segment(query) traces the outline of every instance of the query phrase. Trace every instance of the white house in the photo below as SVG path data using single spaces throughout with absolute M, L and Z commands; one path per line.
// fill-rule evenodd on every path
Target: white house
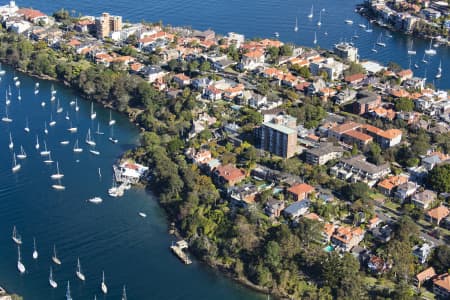
M 256 50 L 243 54 L 241 62 L 242 66 L 243 69 L 248 70 L 253 70 L 264 65 L 265 61 L 265 56 L 263 52 L 259 50 Z

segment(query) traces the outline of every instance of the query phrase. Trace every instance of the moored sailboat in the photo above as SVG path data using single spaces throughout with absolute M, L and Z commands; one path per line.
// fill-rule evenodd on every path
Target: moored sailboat
M 12 172 L 14 173 L 19 171 L 21 167 L 21 165 L 17 163 L 16 159 L 16 155 L 17 154 L 13 153 L 13 163 Z
M 79 147 L 78 140 L 78 138 L 75 142 L 73 150 L 75 153 L 80 153 L 84 150 L 83 149 Z
M 20 153 L 16 156 L 17 158 L 22 160 L 23 159 L 27 158 L 27 154 L 26 154 L 24 149 L 22 145 L 20 147 Z
M 16 226 L 13 226 L 12 240 L 18 245 L 21 245 L 22 244 L 22 240 L 20 235 L 17 232 Z
M 58 285 L 57 284 L 53 277 L 53 273 L 51 265 L 50 267 L 49 282 L 49 283 L 52 288 L 57 288 Z
M 93 106 L 93 102 L 91 102 L 91 112 L 90 117 L 92 120 L 96 118 L 96 116 L 97 116 L 95 111 L 94 110 Z
M 82 271 L 81 268 L 80 260 L 81 259 L 77 258 L 77 264 L 76 275 L 81 281 L 85 281 L 85 276 Z
M 103 293 L 103 294 L 107 294 L 108 293 L 108 289 L 106 285 L 105 280 L 104 271 L 102 271 L 102 276 L 101 289 Z
M 24 265 L 21 260 L 21 258 L 20 245 L 16 246 L 18 247 L 18 256 L 17 267 L 19 271 L 21 274 L 25 273 L 26 269 Z
M 61 261 L 57 256 L 56 252 L 56 248 L 55 244 L 53 248 L 53 252 L 52 261 L 57 265 L 61 265 Z
M 57 160 L 56 165 L 57 172 L 56 173 L 51 175 L 51 179 L 57 180 L 63 178 L 64 176 L 64 174 L 60 173 L 59 167 L 59 163 Z
M 34 237 L 33 240 L 33 250 L 34 248 L 32 255 L 33 259 L 35 259 L 35 261 L 38 257 L 39 256 L 38 253 L 36 245 L 36 241 Z

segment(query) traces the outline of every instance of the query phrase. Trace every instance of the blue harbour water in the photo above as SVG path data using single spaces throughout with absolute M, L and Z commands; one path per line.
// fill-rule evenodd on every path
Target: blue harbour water
M 386 37 L 387 30 L 374 25 L 372 34 L 365 32 L 358 24 L 368 24 L 367 19 L 354 12 L 355 6 L 364 0 L 249 0 L 245 1 L 237 0 L 220 1 L 216 0 L 146 0 L 138 1 L 118 0 L 98 0 L 94 1 L 84 0 L 73 1 L 63 0 L 24 0 L 17 3 L 27 6 L 39 8 L 48 13 L 63 7 L 81 14 L 97 15 L 105 11 L 123 16 L 124 20 L 135 22 L 146 20 L 155 22 L 161 20 L 166 24 L 178 26 L 190 26 L 196 29 L 206 29 L 210 28 L 221 34 L 232 31 L 245 34 L 248 38 L 257 37 L 273 37 L 275 32 L 279 32 L 280 40 L 306 46 L 313 46 L 314 34 L 317 33 L 318 47 L 332 49 L 333 45 L 341 41 L 350 41 L 355 32 L 360 38 L 353 41 L 359 49 L 361 58 L 375 60 L 385 64 L 391 61 L 397 62 L 405 68 L 409 68 L 410 62 L 407 52 L 412 38 L 398 33 L 392 33 L 392 38 Z M 450 48 L 438 47 L 436 56 L 427 58 L 427 65 L 421 62 L 425 51 L 429 46 L 429 40 L 415 39 L 413 45 L 418 54 L 411 57 L 411 67 L 417 76 L 429 78 L 427 82 L 432 83 L 439 88 L 450 90 L 450 63 Z M 377 47 L 378 53 L 370 51 L 382 33 L 382 40 L 387 44 L 385 48 Z M 443 73 L 441 80 L 434 80 L 440 60 L 442 63 Z M 314 8 L 314 19 L 307 18 L 313 4 Z M 343 20 L 350 19 L 354 21 L 353 25 L 347 25 Z M 317 26 L 319 15 L 322 10 L 321 27 Z M 294 32 L 295 21 L 298 17 L 298 32 Z M 415 63 L 419 64 L 419 70 L 413 67 Z
M 120 299 L 122 285 L 126 284 L 128 299 L 258 299 L 265 298 L 236 284 L 197 262 L 189 266 L 183 265 L 167 250 L 173 238 L 167 234 L 167 221 L 154 196 L 142 189 L 132 188 L 121 199 L 108 198 L 107 191 L 111 184 L 112 172 L 111 166 L 123 151 L 134 147 L 138 141 L 138 130 L 123 116 L 113 113 L 113 118 L 117 120 L 114 133 L 119 140 L 118 145 L 107 141 L 109 112 L 96 104 L 97 119 L 93 121 L 89 118 L 90 104 L 79 98 L 80 110 L 77 114 L 69 104 L 76 96 L 75 92 L 54 83 L 64 113 L 56 114 L 56 103 L 50 103 L 51 83 L 15 73 L 20 78 L 22 101 L 17 100 L 18 91 L 13 84 L 14 71 L 4 65 L 7 74 L 0 81 L 0 99 L 10 84 L 12 91 L 11 105 L 8 110 L 13 123 L 0 123 L 0 283 L 28 299 L 64 299 L 66 281 L 70 279 L 73 299 L 92 299 L 96 293 L 98 299 Z M 232 31 L 243 33 L 248 37 L 272 37 L 274 32 L 279 32 L 281 40 L 312 47 L 315 31 L 321 48 L 330 48 L 341 40 L 349 41 L 356 31 L 360 38 L 354 42 L 360 49 L 360 56 L 384 63 L 395 61 L 407 68 L 410 60 L 406 54 L 410 38 L 394 33 L 392 38 L 382 37 L 387 46 L 376 53 L 370 51 L 381 32 L 384 36 L 386 31 L 375 26 L 372 33 L 367 33 L 358 27 L 359 23 L 368 23 L 353 10 L 359 0 L 270 1 L 266 0 L 230 1 L 205 0 L 201 1 L 169 0 L 134 1 L 116 0 L 79 1 L 56 0 L 18 0 L 18 5 L 36 8 L 48 13 L 63 7 L 84 14 L 97 15 L 105 11 L 123 16 L 125 20 L 136 21 L 142 20 L 155 21 L 161 20 L 166 24 L 204 29 L 210 28 L 222 34 Z M 434 83 L 444 89 L 450 88 L 449 66 L 450 49 L 441 47 L 437 49 L 438 53 L 427 65 L 420 62 L 429 41 L 414 40 L 417 56 L 410 61 L 421 66 L 416 72 L 420 76 L 426 75 L 432 83 L 440 59 L 444 70 L 442 79 Z M 50 175 L 55 172 L 55 166 L 44 165 L 42 158 L 34 148 L 37 133 L 42 147 L 45 139 L 55 161 L 59 161 L 61 170 L 65 174 L 62 183 L 68 188 L 61 193 L 52 189 Z M 17 249 L 11 238 L 11 231 L 15 224 L 23 238 L 22 255 L 27 271 L 23 276 L 16 269 Z M 10 131 L 14 141 L 14 150 L 17 154 L 22 144 L 29 157 L 21 163 L 22 169 L 14 175 L 11 171 L 12 153 L 8 148 Z M 53 244 L 56 244 L 62 266 L 53 266 L 55 279 L 60 286 L 53 290 L 47 282 Z M 90 127 L 102 155 L 92 156 L 83 140 Z M 75 278 L 76 257 L 80 257 L 86 280 L 84 284 Z M 101 295 L 100 286 L 102 269 L 110 291 L 107 296 Z M 68 110 L 74 126 L 78 126 L 78 134 L 71 134 L 67 130 L 70 124 L 64 117 Z M 32 237 L 36 237 L 40 258 L 35 262 L 32 257 Z M 44 122 L 49 122 L 51 112 L 56 123 L 56 127 L 49 127 L 48 135 L 43 134 Z M 105 201 L 99 205 L 94 205 L 85 201 L 94 196 L 101 196 Z M 76 156 L 72 150 L 76 137 L 84 151 Z M 104 136 L 94 135 L 99 120 Z M 34 82 L 40 82 L 40 94 L 34 95 Z M 322 27 L 317 27 L 318 15 L 323 8 Z M 31 133 L 25 133 L 23 129 L 28 116 Z M 307 17 L 313 3 L 315 16 L 311 21 Z M 0 115 L 4 116 L 5 104 L 0 100 Z M 299 31 L 295 33 L 293 28 L 297 16 Z M 70 145 L 62 146 L 60 140 L 70 140 Z M 140 210 L 149 216 L 145 219 L 138 216 Z M 353 19 L 354 25 L 345 24 L 344 19 Z M 40 106 L 43 100 L 48 104 L 44 107 Z
M 78 99 L 80 109 L 77 113 L 69 103 L 77 97 L 72 91 L 60 85 L 54 84 L 57 93 L 55 102 L 50 101 L 51 83 L 26 76 L 3 66 L 7 73 L 0 82 L 0 95 L 4 95 L 10 85 L 12 93 L 8 113 L 13 123 L 0 123 L 0 283 L 9 289 L 22 295 L 27 299 L 64 299 L 66 283 L 70 281 L 73 299 L 93 299 L 96 293 L 98 299 L 120 299 L 122 285 L 126 284 L 128 299 L 260 299 L 257 295 L 212 271 L 198 262 L 188 266 L 183 265 L 169 250 L 173 237 L 168 234 L 167 221 L 154 196 L 143 189 L 132 188 L 121 198 L 112 198 L 107 195 L 107 189 L 112 185 L 112 165 L 124 151 L 135 146 L 138 141 L 138 129 L 123 116 L 116 113 L 111 114 L 116 121 L 114 135 L 120 142 L 113 145 L 109 140 L 109 111 L 97 105 L 93 106 L 98 115 L 94 121 L 90 119 L 90 102 Z M 39 152 L 43 149 L 44 139 L 51 153 L 51 159 L 58 162 L 63 175 L 62 184 L 66 186 L 66 191 L 53 190 L 50 175 L 56 172 L 55 164 L 47 166 Z M 17 269 L 17 248 L 10 237 L 14 224 L 23 237 L 22 260 L 28 270 L 22 276 Z M 12 152 L 18 153 L 22 144 L 28 157 L 20 163 L 22 168 L 16 173 L 12 172 Z M 101 155 L 95 156 L 89 153 L 85 138 L 89 127 Z M 75 275 L 77 257 L 80 257 L 82 268 L 86 278 L 85 284 L 78 280 Z M 109 292 L 106 297 L 100 294 L 101 271 L 104 270 Z M 53 267 L 55 279 L 59 285 L 57 289 L 52 289 L 48 282 L 49 266 Z M 54 243 L 63 265 L 57 266 L 50 262 Z M 19 76 L 22 101 L 17 100 L 18 91 L 13 82 L 13 76 Z M 32 260 L 33 236 L 37 241 L 39 260 Z M 73 153 L 73 144 L 77 137 L 84 152 L 79 154 Z M 103 197 L 103 203 L 96 205 L 85 200 L 95 196 Z M 14 142 L 13 152 L 8 148 L 10 131 Z M 40 94 L 34 95 L 35 81 L 40 83 Z M 56 108 L 58 98 L 64 111 L 58 115 Z M 69 133 L 67 129 L 72 125 L 78 127 L 78 133 Z M 2 96 L 0 111 L 2 118 L 6 110 Z M 39 137 L 41 149 L 35 150 L 36 133 Z M 54 127 L 48 126 L 51 114 L 56 122 Z M 24 131 L 27 117 L 29 121 L 30 133 Z M 103 135 L 96 135 L 98 121 Z M 60 145 L 61 140 L 70 140 L 70 145 Z M 141 211 L 147 214 L 147 218 L 142 218 L 137 214 Z M 44 122 L 47 122 L 48 135 L 44 134 Z M 66 110 L 71 120 L 65 120 Z M 46 101 L 46 107 L 41 106 L 42 101 Z

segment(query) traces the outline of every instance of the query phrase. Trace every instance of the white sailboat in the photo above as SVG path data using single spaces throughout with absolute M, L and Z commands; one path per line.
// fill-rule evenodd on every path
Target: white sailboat
M 44 134 L 48 134 L 47 124 L 48 123 L 44 122 Z
M 91 112 L 90 117 L 92 120 L 96 118 L 96 112 L 94 110 L 93 106 L 93 102 L 91 102 Z
M 52 127 L 56 125 L 56 121 L 53 120 L 52 115 L 51 113 L 49 125 L 50 126 Z
M 14 144 L 12 138 L 11 131 L 9 134 L 9 141 L 10 141 L 8 146 L 10 150 L 11 149 L 12 150 L 14 146 Z
M 382 40 L 382 33 L 380 33 L 379 37 L 376 43 L 376 45 L 380 46 L 381 47 L 386 47 L 386 42 L 385 44 Z
M 320 11 L 319 14 L 319 19 L 317 25 L 318 26 L 320 27 L 322 24 L 321 19 L 322 11 Z
M 60 102 L 58 98 L 57 103 L 57 107 L 56 112 L 58 113 L 62 113 L 63 112 L 63 108 L 60 106 Z
M 56 95 L 57 91 L 55 90 L 53 84 L 51 87 L 51 95 Z
M 18 91 L 18 95 L 17 99 L 20 101 L 22 99 L 21 94 L 20 88 Z
M 57 288 L 58 285 L 57 284 L 53 277 L 53 274 L 52 267 L 50 267 L 49 282 L 50 286 L 53 288 Z
M 23 159 L 27 158 L 27 155 L 22 145 L 20 147 L 20 153 L 16 156 L 17 158 L 22 160 Z
M 117 187 L 117 184 L 114 176 L 113 174 L 112 185 L 112 186 L 108 191 L 109 196 L 114 197 L 118 197 L 123 195 L 123 190 Z
M 57 256 L 56 252 L 56 248 L 55 244 L 53 248 L 53 252 L 52 261 L 57 265 L 61 265 L 61 261 Z
M 120 300 L 127 300 L 126 289 L 125 284 L 123 287 L 122 299 Z
M 44 101 L 42 101 L 41 104 L 42 107 L 45 107 L 46 106 L 46 102 Z
M 40 152 L 40 155 L 43 156 L 49 156 L 51 152 L 51 150 L 50 152 L 47 148 L 46 141 L 44 141 L 44 150 Z
M 12 172 L 16 172 L 20 170 L 21 166 L 21 165 L 17 163 L 16 159 L 16 155 L 14 152 L 13 157 L 13 163 Z
M 104 132 L 100 131 L 100 125 L 98 121 L 97 131 L 95 133 L 98 135 L 104 135 Z
M 353 24 L 353 20 L 349 19 L 344 20 L 345 23 L 349 25 L 352 25 Z
M 429 48 L 425 50 L 425 54 L 431 56 L 436 55 L 437 53 L 437 51 L 436 50 L 432 48 L 432 39 L 430 39 L 430 43 Z
M 110 111 L 109 114 L 110 112 L 109 119 L 109 124 L 108 122 L 109 126 L 115 125 L 114 124 L 117 122 L 113 119 L 112 118 L 112 113 L 110 109 Z
M 38 253 L 36 245 L 36 241 L 34 237 L 33 239 L 33 250 L 34 248 L 32 255 L 33 259 L 35 259 L 35 261 L 38 257 Z
M 70 117 L 68 111 L 66 111 L 65 119 L 68 120 L 70 120 Z
M 17 267 L 19 271 L 21 274 L 25 273 L 26 269 L 24 265 L 21 260 L 21 256 L 20 247 L 18 244 L 18 256 Z
M 76 127 L 72 125 L 72 122 L 70 122 L 70 128 L 69 126 L 68 131 L 72 133 L 76 133 L 77 131 L 77 127 Z
M 426 53 L 424 53 L 424 55 L 422 59 L 422 63 L 423 63 L 427 64 L 428 62 L 428 60 L 426 58 Z
M 77 101 L 77 97 L 75 100 L 75 111 L 79 112 L 77 111 L 79 111 L 79 107 Z
M 314 15 L 313 12 L 314 8 L 313 4 L 310 11 L 310 14 L 308 16 L 309 19 L 312 19 Z
M 373 31 L 372 27 L 371 29 L 370 26 L 370 21 L 367 26 L 367 29 L 365 31 L 368 33 L 372 33 Z
M 83 152 L 83 149 L 79 147 L 78 140 L 78 138 L 75 142 L 73 150 L 75 153 L 79 153 Z
M 63 178 L 64 176 L 64 174 L 60 173 L 59 167 L 59 163 L 57 160 L 56 165 L 57 172 L 56 173 L 51 175 L 51 179 L 57 180 Z
M 18 87 L 19 87 L 21 83 L 18 79 L 15 83 L 15 86 Z
M 111 134 L 109 138 L 107 139 L 111 142 L 115 144 L 118 143 L 118 139 L 114 137 L 114 126 L 111 126 Z
M 67 300 L 72 300 L 70 289 L 70 283 L 68 280 L 67 284 L 66 299 Z
M 107 294 L 108 290 L 107 286 L 106 285 L 105 280 L 104 271 L 102 271 L 102 278 L 101 289 L 104 294 Z
M 409 48 L 407 52 L 409 56 L 410 55 L 416 55 L 416 52 L 413 47 L 413 40 L 411 40 L 411 43 Z
M 40 147 L 38 136 L 37 134 L 36 137 L 36 141 L 35 148 L 37 151 Z
M 5 102 L 6 106 L 8 106 L 12 103 L 11 102 L 8 96 L 8 93 L 6 93 L 5 98 Z
M 85 281 L 85 275 L 82 273 L 81 266 L 79 258 L 77 258 L 77 266 L 76 275 L 81 281 Z
M 94 145 L 93 148 L 89 150 L 90 153 L 97 156 L 100 155 L 100 152 L 94 148 L 96 147 Z
M 435 77 L 436 79 L 440 79 L 442 76 L 442 69 L 441 60 L 438 68 L 438 71 Z
M 1 63 L 0 66 L 0 76 L 4 76 L 6 73 L 6 71 L 1 68 Z
M 295 20 L 294 32 L 298 32 L 298 21 L 297 16 Z
M 372 52 L 377 53 L 378 51 L 375 46 L 377 45 L 375 43 L 373 47 L 371 50 Z
M 88 201 L 94 204 L 99 204 L 103 202 L 103 199 L 100 197 L 95 197 L 88 199 Z
M 39 88 L 40 85 L 39 82 L 36 82 L 35 84 L 35 88 Z
M 93 140 L 91 136 L 90 129 L 88 129 L 88 130 L 85 142 L 87 142 L 85 143 L 91 146 L 95 146 L 96 144 L 94 140 Z
M 11 96 L 12 96 L 11 86 L 9 84 L 8 89 L 8 95 Z
M 28 133 L 30 132 L 29 123 L 28 122 L 28 118 L 26 118 L 26 124 L 24 128 L 24 131 Z
M 5 108 L 5 115 L 6 116 L 2 117 L 2 121 L 7 123 L 11 123 L 13 121 L 8 115 L 8 110 L 6 105 Z
M 61 184 L 61 180 L 59 179 L 57 179 L 58 183 L 57 184 L 53 184 L 52 187 L 53 189 L 61 191 L 61 190 L 65 190 L 66 188 L 65 186 Z
M 22 244 L 22 240 L 20 235 L 17 233 L 16 226 L 13 226 L 12 240 L 18 245 L 21 245 Z
M 317 43 L 317 35 L 315 31 L 314 36 L 313 44 L 316 45 Z
M 141 212 L 137 213 L 139 214 L 139 216 L 143 217 L 141 218 L 146 218 L 147 216 L 145 213 Z
M 59 144 L 64 145 L 68 145 L 70 142 L 68 140 L 64 140 L 59 142 L 61 143 Z
M 51 157 L 51 154 L 49 154 L 47 158 L 47 159 L 44 160 L 44 163 L 47 164 L 52 164 L 54 162 Z

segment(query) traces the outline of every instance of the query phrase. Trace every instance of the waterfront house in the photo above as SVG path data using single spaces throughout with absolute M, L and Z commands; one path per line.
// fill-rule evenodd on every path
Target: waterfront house
M 149 83 L 153 83 L 158 80 L 161 79 L 162 79 L 168 74 L 160 67 L 155 65 L 153 66 L 146 66 L 142 68 L 140 72 Z
M 24 19 L 35 24 L 44 23 L 44 24 L 48 24 L 50 20 L 48 16 L 41 12 L 41 11 L 29 8 L 22 8 L 17 11 L 17 15 L 23 16 Z
M 364 230 L 358 227 L 340 226 L 335 231 L 331 238 L 331 242 L 338 248 L 346 252 L 350 251 L 353 247 L 358 245 L 362 241 L 364 237 Z
M 302 200 L 304 201 L 299 201 L 295 202 L 284 209 L 283 214 L 292 219 L 296 219 L 301 216 L 306 214 L 309 210 L 310 202 L 309 200 Z
M 432 248 L 428 243 L 425 243 L 421 245 L 422 246 L 417 245 L 413 247 L 412 252 L 415 257 L 417 257 L 418 260 L 420 264 L 424 264 L 427 260 L 430 254 L 431 254 Z
M 360 83 L 365 79 L 366 75 L 361 73 L 357 73 L 357 74 L 348 75 L 344 77 L 344 81 L 348 84 L 352 85 L 356 85 Z
M 365 114 L 378 107 L 381 105 L 381 96 L 373 92 L 365 91 L 363 92 L 359 92 L 357 95 L 357 100 L 353 105 L 353 113 L 361 115 Z
M 255 199 L 258 194 L 258 189 L 255 185 L 251 184 L 246 184 L 242 186 L 234 186 L 229 189 L 229 194 L 231 201 L 236 204 L 245 207 L 254 203 Z
M 414 194 L 411 198 L 411 203 L 415 205 L 416 207 L 421 209 L 424 210 L 428 209 L 433 202 L 437 199 L 437 195 L 434 191 L 428 190 L 424 190 L 424 191 Z
M 408 182 L 408 177 L 404 175 L 400 175 L 396 176 L 392 176 L 385 179 L 379 182 L 377 185 L 378 190 L 384 195 L 390 197 L 388 196 L 392 196 L 395 191 L 397 187 L 407 182 Z
M 382 258 L 378 256 L 372 255 L 369 260 L 367 266 L 370 272 L 376 275 L 381 275 L 381 274 L 386 272 L 389 269 L 387 264 L 386 263 Z
M 304 183 L 294 185 L 288 189 L 288 195 L 295 201 L 301 201 L 309 197 L 315 190 L 315 188 L 308 184 Z
M 399 200 L 399 202 L 403 204 L 410 197 L 415 194 L 415 193 L 418 188 L 419 187 L 417 183 L 410 181 L 406 182 L 406 183 L 399 185 L 394 193 L 394 197 Z
M 375 240 L 381 243 L 386 243 L 390 241 L 393 235 L 393 231 L 391 227 L 389 225 L 385 225 L 379 228 L 379 227 L 372 228 L 371 231 L 370 231 L 373 236 Z
M 173 81 L 181 88 L 185 87 L 189 85 L 190 85 L 191 80 L 190 77 L 189 77 L 182 73 L 181 73 L 173 76 Z
M 430 210 L 426 213 L 426 215 L 427 219 L 432 223 L 437 225 L 439 226 L 442 220 L 446 218 L 449 214 L 450 212 L 448 208 L 442 205 Z
M 259 67 L 263 67 L 265 62 L 265 55 L 263 51 L 259 50 L 255 50 L 247 53 L 244 53 L 241 60 L 241 65 L 244 70 L 253 70 Z
M 449 299 L 450 297 L 450 276 L 448 273 L 444 273 L 435 277 L 433 280 L 433 292 L 439 300 L 440 299 Z
M 271 218 L 276 218 L 280 216 L 282 211 L 285 209 L 285 202 L 280 200 L 274 199 L 270 199 L 266 204 L 264 210 L 265 213 Z
M 235 185 L 240 182 L 246 178 L 246 173 L 242 170 L 238 168 L 231 164 L 226 164 L 228 165 L 222 165 L 217 167 L 213 172 L 213 176 L 218 184 L 223 185 L 227 185 L 231 187 Z
M 413 279 L 414 285 L 420 288 L 423 283 L 435 277 L 436 275 L 435 271 L 433 267 L 430 267 L 415 275 Z

